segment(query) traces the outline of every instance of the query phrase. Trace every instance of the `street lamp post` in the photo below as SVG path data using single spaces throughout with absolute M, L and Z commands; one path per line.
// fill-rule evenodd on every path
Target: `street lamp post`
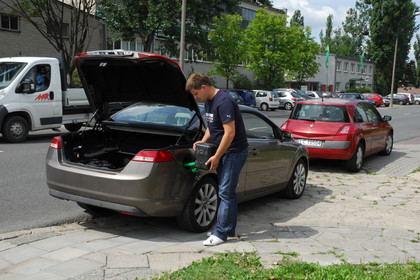
M 399 20 L 397 27 L 397 32 L 395 44 L 394 57 L 393 64 L 392 77 L 391 86 L 390 103 L 390 107 L 393 107 L 393 94 L 395 70 L 396 66 L 396 62 L 397 52 L 398 42 L 399 26 L 402 21 L 406 18 L 410 16 L 416 16 L 420 15 L 420 12 L 417 12 L 411 15 L 407 15 Z
M 181 30 L 180 43 L 180 47 L 179 64 L 182 71 L 184 70 L 184 58 L 185 40 L 185 30 L 186 12 L 186 4 L 187 0 L 182 0 L 182 5 L 181 24 Z

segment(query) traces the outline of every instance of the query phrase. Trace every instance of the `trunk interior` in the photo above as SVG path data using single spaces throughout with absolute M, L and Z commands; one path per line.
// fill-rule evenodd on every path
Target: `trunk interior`
M 156 150 L 173 148 L 175 145 L 179 147 L 192 147 L 193 140 L 185 137 L 156 134 L 123 131 L 119 130 L 117 131 L 111 130 L 107 131 L 99 130 L 89 130 L 81 133 L 70 133 L 61 136 L 65 161 L 72 163 L 96 168 L 116 170 L 124 168 L 138 152 L 144 149 L 156 149 Z

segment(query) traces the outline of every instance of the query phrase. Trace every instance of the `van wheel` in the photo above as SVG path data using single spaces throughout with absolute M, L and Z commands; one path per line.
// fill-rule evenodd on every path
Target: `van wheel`
M 74 132 L 79 130 L 82 126 L 82 124 L 80 123 L 69 123 L 71 124 L 66 124 L 64 125 L 67 130 L 71 132 Z
M 285 104 L 284 107 L 286 110 L 291 110 L 293 108 L 292 104 L 288 102 L 288 103 Z
M 10 116 L 8 117 L 7 117 L 3 124 L 2 129 L 2 134 L 6 141 L 13 143 L 23 142 L 27 137 L 28 136 L 29 128 L 28 121 L 27 123 L 26 119 L 20 116 Z
M 269 107 L 268 106 L 266 103 L 262 103 L 260 106 L 261 110 L 264 111 L 268 111 Z
M 361 143 L 359 143 L 351 159 L 347 160 L 346 162 L 346 166 L 349 172 L 359 172 L 361 169 L 363 162 L 364 151 L 363 146 Z
M 300 159 L 297 163 L 294 169 L 291 177 L 286 187 L 280 194 L 285 197 L 293 199 L 296 199 L 301 197 L 304 191 L 306 185 L 307 173 L 308 173 L 307 166 L 304 161 L 305 160 Z
M 177 221 L 180 227 L 193 232 L 204 232 L 210 229 L 216 221 L 218 208 L 220 200 L 218 196 L 218 186 L 215 180 L 209 177 L 208 177 L 201 180 L 195 187 L 190 197 L 187 202 L 181 215 L 177 217 Z

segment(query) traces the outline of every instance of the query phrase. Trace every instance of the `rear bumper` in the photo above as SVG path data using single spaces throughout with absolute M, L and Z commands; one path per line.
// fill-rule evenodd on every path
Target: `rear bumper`
M 350 141 L 325 141 L 321 147 L 313 147 L 307 146 L 309 153 L 309 158 L 332 159 L 343 160 L 347 160 L 351 158 L 354 153 L 354 147 L 352 147 Z
M 120 172 L 115 172 L 95 169 L 69 164 L 62 161 L 60 153 L 49 148 L 46 164 L 46 177 L 50 195 L 62 199 L 79 202 L 122 212 L 128 212 L 134 215 L 143 216 L 168 217 L 180 215 L 195 183 L 188 170 L 172 166 L 175 162 L 171 162 L 163 165 L 155 166 L 147 163 L 140 166 L 136 164 L 128 165 Z

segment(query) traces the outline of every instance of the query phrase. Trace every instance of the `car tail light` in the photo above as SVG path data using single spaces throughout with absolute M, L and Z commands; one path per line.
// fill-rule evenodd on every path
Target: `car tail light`
M 296 98 L 290 98 L 294 101 L 296 101 Z
M 54 137 L 50 144 L 50 147 L 54 149 L 61 149 L 61 138 L 59 136 L 55 136 L 57 137 Z
M 355 128 L 354 130 L 353 126 L 349 125 L 345 125 L 341 127 L 337 133 L 337 135 L 343 135 L 354 134 L 355 132 Z
M 145 150 L 141 151 L 133 157 L 132 161 L 143 162 L 162 162 L 175 161 L 175 160 L 171 153 L 167 150 L 156 151 L 152 150 Z
M 273 98 L 269 98 L 270 103 L 272 100 L 273 102 Z

